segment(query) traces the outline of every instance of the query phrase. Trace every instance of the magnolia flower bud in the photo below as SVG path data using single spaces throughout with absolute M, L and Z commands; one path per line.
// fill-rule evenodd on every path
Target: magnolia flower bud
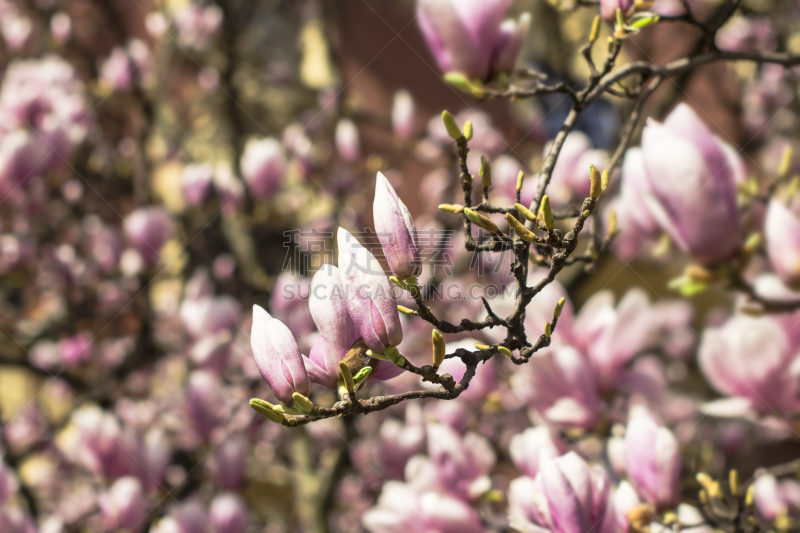
M 125 231 L 128 239 L 147 265 L 153 266 L 160 256 L 160 249 L 170 237 L 174 230 L 173 222 L 167 211 L 161 207 L 153 206 L 138 209 L 126 217 L 124 224 Z
M 335 135 L 335 144 L 339 155 L 342 160 L 349 163 L 353 162 L 360 156 L 360 145 L 358 129 L 354 123 L 348 119 L 341 119 L 336 126 Z
M 591 198 L 596 200 L 600 195 L 602 191 L 601 178 L 601 174 L 599 170 L 592 164 L 590 166 L 590 180 L 591 184 L 590 193 Z
M 417 232 L 409 211 L 387 179 L 382 173 L 378 172 L 373 207 L 373 216 L 377 235 L 390 268 L 400 280 L 413 276 L 419 275 L 422 266 L 420 260 L 417 242 Z
M 410 93 L 405 90 L 400 90 L 395 93 L 394 98 L 391 117 L 393 130 L 396 136 L 402 139 L 406 139 L 410 137 L 413 132 L 414 126 L 414 114 L 415 110 L 414 101 Z
M 480 213 L 469 208 L 465 208 L 464 213 L 470 221 L 471 221 L 482 228 L 494 234 L 502 235 L 502 233 L 495 223 L 491 219 Z
M 355 237 L 341 227 L 338 234 L 339 270 L 343 281 L 349 291 L 346 301 L 348 311 L 367 346 L 375 352 L 383 352 L 389 347 L 400 345 L 403 335 L 395 299 L 392 290 L 392 285 L 375 257 L 355 239 Z
M 505 216 L 507 222 L 511 226 L 518 237 L 523 240 L 530 242 L 535 242 L 537 238 L 535 234 L 529 230 L 515 217 L 510 213 L 506 213 Z
M 680 498 L 679 485 L 682 462 L 677 441 L 669 429 L 658 426 L 648 415 L 640 415 L 629 421 L 625 436 L 626 471 L 631 482 L 645 501 L 653 504 L 660 509 L 670 508 L 676 506 Z
M 481 156 L 481 160 L 480 175 L 482 179 L 482 185 L 484 189 L 490 188 L 492 184 L 492 178 L 491 167 L 489 163 L 484 156 Z
M 142 485 L 137 478 L 127 476 L 116 480 L 108 492 L 99 496 L 98 501 L 107 531 L 125 530 L 134 533 L 142 530 L 145 524 L 144 519 L 146 511 Z
M 434 329 L 432 332 L 433 352 L 433 365 L 436 370 L 440 366 L 444 359 L 445 355 L 445 342 L 443 337 L 440 332 Z
M 304 359 L 290 330 L 280 321 L 274 318 L 265 310 L 258 305 L 254 305 L 253 312 L 253 322 L 251 334 L 251 345 L 254 358 L 259 371 L 270 386 L 277 398 L 286 405 L 293 405 L 293 392 L 298 392 L 306 397 L 310 391 L 310 384 L 307 372 L 304 365 Z
M 438 207 L 441 211 L 454 214 L 461 214 L 464 210 L 464 206 L 456 204 L 457 205 L 449 204 L 440 204 Z
M 247 523 L 247 507 L 245 503 L 238 494 L 229 492 L 219 494 L 212 500 L 210 508 L 209 519 L 215 530 L 221 533 L 244 533 Z
M 541 204 L 537 218 L 542 221 L 546 228 L 548 232 L 552 231 L 554 228 L 554 220 L 550 205 L 550 201 L 548 195 L 544 195 Z
M 686 104 L 679 104 L 662 125 L 649 118 L 642 134 L 642 154 L 650 191 L 645 199 L 656 221 L 676 244 L 699 262 L 708 265 L 717 263 L 734 255 L 741 246 L 740 222 L 737 201 L 736 175 L 741 164 L 736 152 L 720 141 Z
M 273 405 L 257 398 L 252 398 L 249 403 L 251 407 L 257 412 L 272 421 L 276 423 L 282 424 L 285 418 L 283 414 L 276 411 Z
M 442 120 L 448 134 L 453 140 L 457 140 L 461 138 L 463 134 L 461 130 L 456 123 L 455 120 L 450 112 L 445 109 L 442 113 Z
M 240 160 L 240 165 L 242 176 L 252 196 L 257 199 L 263 199 L 271 197 L 279 187 L 287 171 L 287 164 L 283 149 L 277 141 L 271 138 L 258 139 L 251 139 L 246 144 Z
M 527 220 L 533 222 L 537 220 L 537 216 L 526 207 L 519 203 L 515 203 L 514 206 L 517 211 Z

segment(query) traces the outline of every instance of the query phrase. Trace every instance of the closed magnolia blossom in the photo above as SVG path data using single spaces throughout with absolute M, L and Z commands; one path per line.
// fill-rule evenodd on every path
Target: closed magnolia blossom
M 760 415 L 796 412 L 800 406 L 800 402 L 797 398 L 797 377 L 800 370 L 798 360 L 787 335 L 780 323 L 769 317 L 754 317 L 736 313 L 722 327 L 705 329 L 698 354 L 700 368 L 712 387 L 728 398 L 707 404 L 705 408 L 706 412 L 720 416 L 750 417 Z
M 612 203 L 617 215 L 619 232 L 611 245 L 615 252 L 625 261 L 629 261 L 640 255 L 647 245 L 655 242 L 654 237 L 659 230 L 659 226 L 647 206 L 644 199 L 649 193 L 650 189 L 641 148 L 630 148 L 625 154 L 621 171 L 620 195 Z
M 451 496 L 434 492 L 421 492 L 407 483 L 389 481 L 383 485 L 382 491 L 375 507 L 368 510 L 363 515 L 362 522 L 367 531 L 373 533 L 482 533 L 486 531 L 476 511 L 469 504 Z
M 161 248 L 171 236 L 174 230 L 174 223 L 166 209 L 157 205 L 137 209 L 125 218 L 124 227 L 128 239 L 147 265 L 152 266 L 159 259 Z
M 122 477 L 114 482 L 109 491 L 99 496 L 98 501 L 107 531 L 114 531 L 123 530 L 135 533 L 142 530 L 146 524 L 145 517 L 147 511 L 143 493 L 143 488 L 139 480 L 133 477 Z
M 790 286 L 797 287 L 800 283 L 800 221 L 793 212 L 780 201 L 774 198 L 770 201 L 766 216 L 764 232 L 766 239 L 766 248 L 772 267 L 784 283 Z
M 377 173 L 375 195 L 373 205 L 373 214 L 376 233 L 380 242 L 386 259 L 392 272 L 400 279 L 418 275 L 421 270 L 421 265 L 417 240 L 417 231 L 409 211 L 385 176 L 380 172 Z
M 623 17 L 627 17 L 634 9 L 634 0 L 600 0 L 600 7 L 601 15 L 605 21 L 613 25 L 615 21 L 617 9 L 621 10 Z
M 184 200 L 186 204 L 192 206 L 201 204 L 207 197 L 211 187 L 214 175 L 213 168 L 210 164 L 193 164 L 185 167 L 182 173 L 181 182 Z
M 354 236 L 341 227 L 337 235 L 339 254 L 339 270 L 345 289 L 347 307 L 350 314 L 367 346 L 375 352 L 382 352 L 387 348 L 399 345 L 403 338 L 403 334 L 396 302 L 393 292 L 393 287 L 376 258 L 356 240 Z
M 414 131 L 415 105 L 412 95 L 406 90 L 398 90 L 394 96 L 393 105 L 391 114 L 392 126 L 395 135 L 401 139 L 408 139 Z
M 335 390 L 338 377 L 339 362 L 343 360 L 353 345 L 362 337 L 362 333 L 348 310 L 348 294 L 356 289 L 346 286 L 344 278 L 337 267 L 326 263 L 317 273 L 312 280 L 309 293 L 309 311 L 320 334 L 306 359 L 306 367 L 311 381 Z M 378 369 L 372 377 L 379 380 L 390 379 L 399 375 L 403 370 L 388 361 L 379 361 Z
M 660 226 L 678 246 L 695 260 L 707 266 L 735 256 L 741 245 L 740 224 L 737 202 L 737 181 L 741 179 L 742 163 L 737 154 L 716 137 L 688 105 L 680 103 L 661 125 L 649 118 L 642 135 L 642 151 L 650 192 L 646 197 L 647 204 Z
M 514 465 L 526 476 L 534 478 L 539 470 L 542 460 L 546 461 L 562 455 L 568 450 L 566 445 L 548 426 L 539 426 L 534 428 L 529 428 L 513 437 L 509 446 L 509 452 Z
M 306 396 L 310 393 L 310 382 L 304 363 L 304 359 L 290 330 L 280 321 L 272 317 L 268 312 L 258 305 L 254 305 L 253 312 L 253 323 L 251 333 L 251 346 L 256 365 L 278 399 L 286 405 L 292 405 L 294 391 Z
M 626 469 L 629 480 L 643 500 L 654 505 L 659 509 L 676 507 L 680 497 L 679 486 L 682 463 L 678 442 L 668 428 L 660 426 L 646 414 L 640 414 L 629 421 L 624 438 Z
M 354 123 L 348 119 L 341 119 L 337 124 L 334 137 L 337 151 L 343 161 L 351 163 L 357 159 L 360 153 L 360 142 L 358 129 Z
M 232 492 L 224 492 L 216 496 L 211 503 L 209 515 L 209 520 L 217 532 L 224 533 L 243 533 L 247 525 L 247 507 L 241 496 Z
M 535 479 L 525 476 L 512 480 L 508 491 L 509 510 L 509 521 L 512 528 L 522 533 L 541 533 L 548 531 L 555 533 L 613 533 L 616 527 L 611 501 L 610 480 L 599 466 L 590 467 L 576 452 L 570 452 L 563 456 L 544 461 Z
M 264 199 L 270 197 L 279 187 L 286 173 L 287 164 L 283 149 L 277 141 L 271 138 L 252 139 L 247 142 L 240 160 L 240 167 L 242 176 L 251 194 L 257 199 Z
M 513 71 L 518 56 L 530 27 L 530 17 L 526 13 L 517 21 L 502 21 L 505 13 L 511 4 L 511 0 L 417 0 L 417 20 L 428 46 L 442 71 L 460 73 L 470 78 L 485 80 L 496 73 Z

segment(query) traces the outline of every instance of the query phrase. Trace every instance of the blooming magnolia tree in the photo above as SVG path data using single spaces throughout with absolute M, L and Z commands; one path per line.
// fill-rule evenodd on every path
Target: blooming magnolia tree
M 800 527 L 800 333 L 800 159 L 795 157 L 800 26 L 797 5 L 746 0 L 573 1 L 424 0 L 396 2 L 162 1 L 123 3 L 94 0 L 0 0 L 3 75 L 0 91 L 0 477 L 0 532 L 246 533 L 299 531 L 593 533 L 799 531 Z

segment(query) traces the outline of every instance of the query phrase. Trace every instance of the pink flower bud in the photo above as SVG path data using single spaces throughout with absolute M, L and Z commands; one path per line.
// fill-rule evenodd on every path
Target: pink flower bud
M 297 392 L 307 397 L 310 392 L 309 378 L 304 365 L 305 358 L 302 356 L 292 333 L 282 322 L 274 318 L 265 310 L 256 304 L 253 309 L 253 324 L 251 334 L 251 345 L 256 365 L 278 399 L 286 405 L 293 405 L 292 393 Z
M 770 261 L 775 271 L 786 284 L 797 287 L 800 282 L 800 222 L 793 212 L 776 199 L 772 199 L 767 210 L 765 226 L 766 247 Z
M 336 126 L 335 135 L 335 143 L 338 154 L 343 161 L 350 163 L 354 162 L 360 156 L 360 145 L 358 129 L 354 123 L 348 119 L 340 119 Z
M 647 203 L 654 217 L 662 228 L 680 248 L 691 255 L 694 260 L 704 264 L 713 264 L 735 255 L 741 246 L 740 224 L 737 202 L 737 176 L 741 168 L 739 157 L 715 136 L 688 105 L 680 103 L 661 125 L 649 118 L 642 136 L 642 151 L 650 188 Z
M 238 490 L 241 485 L 244 473 L 245 463 L 248 451 L 248 443 L 246 437 L 240 434 L 234 434 L 228 436 L 217 445 L 213 452 L 212 462 L 210 460 L 209 467 L 214 479 L 220 487 L 226 490 Z
M 217 495 L 211 502 L 209 518 L 211 523 L 218 532 L 231 533 L 243 533 L 247 525 L 247 508 L 245 503 L 238 494 L 228 492 Z
M 600 0 L 600 7 L 601 15 L 605 21 L 612 25 L 615 24 L 617 8 L 622 11 L 623 17 L 627 17 L 633 9 L 634 4 L 634 0 Z
M 212 431 L 216 426 L 222 415 L 222 407 L 223 393 L 220 381 L 215 375 L 207 371 L 198 370 L 191 373 L 188 380 L 186 396 L 186 402 L 190 419 L 193 427 L 198 434 L 205 439 L 208 439 Z
M 53 15 L 50 21 L 50 31 L 53 38 L 57 43 L 62 44 L 70 38 L 72 29 L 72 25 L 71 20 L 68 14 L 62 11 L 59 11 Z
M 373 206 L 373 215 L 376 233 L 379 239 L 386 259 L 392 272 L 401 280 L 419 274 L 421 269 L 417 240 L 417 231 L 409 211 L 385 176 L 378 171 L 376 182 Z
M 659 427 L 653 419 L 646 415 L 639 415 L 629 421 L 625 435 L 626 471 L 631 482 L 643 499 L 660 509 L 676 507 L 680 497 L 679 486 L 682 463 L 678 442 L 670 431 L 664 427 Z
M 120 47 L 115 47 L 108 58 L 104 61 L 100 67 L 100 80 L 113 90 L 125 91 L 131 88 L 133 84 L 133 76 L 130 59 L 124 48 Z
M 141 482 L 133 477 L 122 477 L 114 482 L 109 491 L 99 496 L 98 501 L 106 527 L 109 531 L 124 530 L 134 533 L 142 530 L 146 524 L 145 518 L 146 510 Z
M 138 209 L 126 217 L 124 224 L 124 228 L 129 241 L 140 255 L 146 264 L 150 266 L 154 265 L 160 256 L 160 251 L 162 247 L 171 236 L 174 230 L 173 220 L 164 208 L 156 206 L 152 206 Z
M 240 166 L 243 177 L 251 194 L 257 199 L 263 199 L 271 197 L 279 187 L 286 173 L 286 159 L 283 149 L 278 142 L 271 138 L 267 138 L 259 140 L 251 139 L 246 145 L 240 161 Z
M 339 258 L 339 271 L 344 283 L 347 308 L 361 335 L 368 347 L 376 352 L 383 352 L 386 348 L 400 345 L 403 335 L 392 285 L 375 257 L 357 241 L 355 237 L 343 228 L 339 228 L 338 236 Z
M 393 130 L 396 136 L 402 139 L 408 139 L 413 132 L 414 128 L 415 110 L 415 106 L 413 98 L 407 90 L 400 90 L 395 93 L 394 97 L 391 117 Z
M 418 0 L 417 5 L 417 20 L 428 46 L 443 72 L 459 72 L 467 77 L 483 80 L 500 71 L 510 72 L 513 68 L 530 24 L 528 17 L 523 16 L 518 23 L 501 24 L 504 15 L 512 0 L 489 0 L 482 2 L 451 0 Z
M 212 165 L 207 164 L 194 164 L 185 166 L 182 175 L 182 187 L 184 199 L 187 205 L 194 206 L 203 203 L 208 195 L 213 179 L 214 174 Z

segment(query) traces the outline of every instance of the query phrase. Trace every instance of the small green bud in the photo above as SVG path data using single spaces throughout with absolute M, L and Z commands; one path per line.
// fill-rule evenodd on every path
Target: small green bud
M 502 233 L 496 224 L 489 218 L 478 212 L 468 208 L 464 208 L 464 213 L 470 221 L 492 233 L 502 235 Z
M 510 213 L 506 213 L 505 218 L 509 225 L 514 231 L 519 238 L 528 242 L 534 242 L 537 238 L 535 234 L 529 230 L 515 217 Z
M 477 349 L 482 351 L 491 350 L 491 346 L 485 344 L 479 343 L 477 343 L 473 346 Z
M 440 366 L 444 359 L 445 355 L 445 342 L 443 337 L 440 332 L 434 329 L 432 333 L 433 351 L 433 366 L 436 370 Z
M 743 250 L 748 253 L 751 253 L 758 249 L 761 244 L 762 240 L 761 234 L 755 232 L 747 237 L 743 246 Z
M 401 305 L 397 306 L 399 312 L 403 314 L 408 316 L 412 316 L 416 315 L 416 311 L 413 310 L 408 308 Z
M 786 177 L 789 173 L 791 169 L 792 162 L 794 154 L 794 150 L 791 146 L 787 146 L 784 150 L 781 159 L 777 174 L 777 179 L 782 179 Z
M 442 112 L 442 119 L 448 134 L 452 139 L 456 140 L 460 139 L 463 135 L 461 131 L 457 125 L 453 117 L 449 111 L 446 110 Z
M 500 353 L 508 357 L 513 358 L 513 355 L 511 351 L 507 348 L 503 346 L 498 346 L 497 349 Z
M 314 411 L 314 406 L 310 399 L 303 395 L 295 391 L 292 396 L 294 406 L 305 413 L 308 414 Z
M 604 169 L 601 175 L 600 181 L 601 185 L 601 193 L 606 191 L 605 190 L 607 189 L 609 182 L 609 173 L 608 169 Z
M 405 360 L 399 352 L 396 347 L 392 346 L 386 348 L 383 354 L 392 362 L 396 365 L 401 367 L 405 365 Z
M 474 91 L 472 85 L 466 76 L 458 72 L 449 72 L 444 75 L 444 80 L 451 85 L 456 88 L 464 92 L 471 93 Z
M 516 191 L 518 192 L 522 189 L 524 178 L 524 172 L 520 171 L 517 177 L 516 187 Z
M 253 409 L 257 412 L 271 421 L 277 423 L 282 424 L 285 419 L 283 415 L 275 411 L 273 405 L 260 399 L 252 398 L 249 403 L 252 409 Z
M 609 212 L 608 225 L 608 235 L 611 236 L 615 235 L 617 228 L 617 218 L 615 210 L 611 209 Z
M 517 211 L 526 219 L 529 221 L 536 221 L 537 219 L 536 215 L 527 208 L 521 204 L 515 202 L 514 206 Z
M 362 382 L 369 376 L 372 371 L 372 366 L 366 366 L 358 371 L 356 375 L 353 378 L 354 384 L 356 388 L 359 387 Z
M 548 231 L 552 231 L 554 228 L 554 220 L 553 215 L 551 209 L 549 196 L 544 194 L 538 215 L 544 224 Z
M 591 212 L 591 211 L 587 209 L 582 212 L 582 216 L 585 218 L 588 218 L 590 216 Z
M 559 318 L 561 314 L 565 304 L 565 297 L 561 297 L 563 298 L 560 298 L 556 305 L 554 312 L 554 318 Z
M 731 495 L 738 498 L 739 492 L 739 480 L 738 471 L 735 469 L 731 469 L 729 472 L 729 486 Z
M 348 366 L 343 361 L 339 361 L 339 373 L 340 375 L 346 390 L 349 394 L 353 395 L 355 391 L 355 385 L 353 377 L 351 372 Z
M 596 15 L 593 20 L 590 32 L 589 39 L 589 43 L 595 43 L 599 36 L 600 30 L 601 19 L 600 15 Z
M 550 322 L 546 322 L 544 330 L 545 335 L 548 339 L 551 337 L 552 327 Z
M 491 167 L 490 165 L 484 156 L 481 156 L 481 160 L 480 175 L 482 179 L 482 185 L 486 190 L 492 186 L 492 178 Z
M 394 283 L 405 290 L 409 290 L 406 284 L 401 280 L 395 276 L 390 276 L 389 279 Z
M 464 210 L 464 206 L 456 204 L 441 204 L 437 207 L 442 211 L 448 213 L 457 214 L 461 214 Z
M 591 198 L 596 200 L 602 192 L 601 175 L 600 171 L 592 164 L 590 164 L 590 194 Z
M 473 126 L 471 121 L 467 121 L 464 126 L 462 133 L 463 135 L 466 139 L 468 141 L 472 140 L 473 136 Z
M 624 23 L 624 16 L 621 9 L 617 7 L 616 14 L 616 30 L 620 30 L 620 29 L 624 28 L 625 24 Z

